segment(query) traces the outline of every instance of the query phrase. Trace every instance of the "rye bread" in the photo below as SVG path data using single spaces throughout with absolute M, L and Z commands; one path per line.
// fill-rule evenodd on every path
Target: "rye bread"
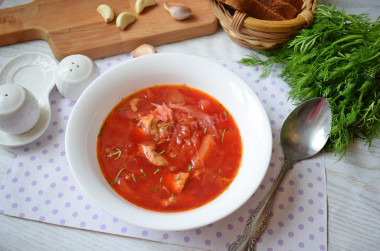
M 297 14 L 297 9 L 290 4 L 285 2 L 281 0 L 256 0 L 259 2 L 275 13 L 279 14 L 281 16 L 285 19 L 290 19 L 294 18 Z
M 287 3 L 291 5 L 297 9 L 297 13 L 300 13 L 302 11 L 302 7 L 304 2 L 303 0 L 282 0 L 282 1 Z
M 267 20 L 280 21 L 285 19 L 280 15 L 274 12 L 256 0 L 220 0 L 220 1 L 237 9 L 245 13 L 249 16 L 255 18 L 265 20 Z

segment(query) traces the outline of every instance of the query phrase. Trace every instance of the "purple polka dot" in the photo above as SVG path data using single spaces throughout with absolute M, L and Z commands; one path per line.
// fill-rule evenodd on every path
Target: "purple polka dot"
M 263 190 L 265 189 L 265 185 L 263 184 L 262 184 L 258 187 Z
M 46 155 L 48 152 L 48 150 L 44 149 L 42 152 L 42 154 Z
M 52 124 L 54 126 L 58 125 L 57 124 L 57 121 L 53 121 Z
M 26 197 L 25 200 L 26 202 L 30 202 L 31 200 L 31 198 L 30 197 Z
M 83 196 L 81 195 L 80 195 L 76 198 L 79 200 L 83 200 Z
M 61 225 L 64 225 L 66 221 L 64 220 L 66 219 L 61 219 L 60 222 Z
M 18 165 L 18 167 L 23 167 L 24 163 L 23 162 L 19 162 Z
M 23 187 L 21 187 L 17 190 L 21 193 L 25 191 L 25 188 Z
M 60 129 L 59 128 L 58 133 L 62 134 L 64 131 L 64 129 Z
M 289 185 L 294 185 L 294 181 L 293 180 L 289 180 L 288 184 L 289 182 Z
M 311 168 L 307 168 L 307 172 L 311 173 L 312 171 L 312 169 Z
M 127 231 L 127 228 L 123 227 L 122 229 L 121 227 L 121 232 L 124 233 L 128 232 Z
M 59 193 L 58 193 L 57 197 L 60 198 L 61 198 L 65 195 L 61 192 Z
M 314 204 L 314 201 L 311 199 L 309 199 L 308 202 L 310 205 Z
M 284 205 L 283 204 L 279 204 L 278 207 L 278 208 L 282 210 L 283 208 L 284 210 Z
M 307 219 L 311 222 L 314 222 L 314 218 L 311 216 Z
M 268 100 L 264 99 L 263 98 L 262 103 L 266 104 L 268 102 L 266 101 Z
M 19 216 L 20 218 L 24 218 L 25 216 L 25 214 L 24 213 L 20 213 Z M 2 212 L 0 212 L 0 213 L 4 213 Z
M 298 174 L 298 176 L 301 180 L 303 178 L 303 174 L 299 173 L 301 174 Z
M 246 76 L 249 77 L 251 76 L 251 73 L 247 73 Z
M 238 221 L 240 222 L 244 222 L 244 217 L 240 216 L 239 218 L 238 216 Z
M 316 163 L 315 164 L 316 167 L 320 167 L 322 165 L 318 162 Z
M 279 192 L 284 192 L 285 191 L 284 187 L 279 186 L 281 187 L 279 187 Z
M 262 89 L 265 91 L 269 90 L 268 89 L 268 88 L 264 86 Z
M 62 180 L 65 181 L 69 180 L 68 179 L 68 177 L 67 176 L 63 176 Z
M 98 219 L 98 215 L 96 214 L 95 213 L 92 217 L 93 220 L 97 220 Z
M 325 250 L 325 246 L 324 245 L 320 245 L 320 247 L 319 247 L 321 251 L 324 251 Z
M 10 174 L 12 172 L 11 169 L 8 169 L 7 172 L 7 174 Z
M 282 246 L 284 244 L 283 239 L 282 241 L 281 239 L 277 241 L 278 245 Z
M 106 225 L 104 224 L 102 224 L 100 228 L 103 230 L 107 229 L 106 228 Z
M 195 230 L 195 233 L 198 235 L 200 235 L 202 231 L 200 229 L 196 229 L 198 230 Z
M 304 193 L 304 192 L 301 188 L 299 191 L 298 189 L 298 194 L 301 195 L 305 194 Z
M 73 212 L 72 216 L 75 217 L 79 216 L 78 215 L 78 212 Z
M 37 180 L 36 182 L 35 180 L 31 182 L 32 187 L 33 186 L 36 186 L 37 184 Z
M 49 140 L 50 140 L 54 137 L 52 135 L 48 135 L 47 138 Z
M 51 183 L 50 186 L 51 188 L 55 188 L 56 187 L 56 183 Z
M 289 214 L 288 217 L 291 221 L 292 220 L 294 219 L 294 215 L 293 214 Z
M 271 94 L 271 98 L 276 98 L 276 95 L 275 94 Z
M 271 167 L 275 167 L 275 163 L 271 162 L 270 162 L 269 166 Z
M 317 179 L 320 183 L 322 180 L 322 178 L 321 177 L 317 177 Z
M 294 237 L 294 233 L 293 232 L 289 232 L 288 235 L 290 238 Z
M 187 236 L 184 237 L 184 242 L 189 242 L 190 240 L 191 239 Z
M 7 194 L 5 197 L 7 199 L 9 199 L 13 196 L 11 194 Z
M 304 243 L 302 242 L 300 242 L 298 246 L 301 248 L 304 248 Z
M 283 106 L 285 104 L 283 103 L 285 102 L 281 101 L 279 102 L 280 106 Z
M 284 225 L 285 224 L 281 221 L 279 221 L 278 224 L 279 227 L 283 227 Z
M 45 221 L 45 217 L 44 216 L 40 216 L 42 217 L 39 217 L 39 221 L 45 222 L 43 221 Z
M 294 198 L 290 196 L 288 199 L 289 202 L 293 202 L 294 200 Z
M 303 224 L 299 224 L 298 227 L 299 230 L 303 230 L 304 229 L 304 225 Z
M 310 234 L 309 237 L 310 240 L 314 240 L 315 238 L 313 234 Z
M 64 152 L 63 150 L 60 154 L 60 156 L 65 156 L 66 154 L 65 150 Z
M 58 142 L 57 144 L 56 142 L 54 145 L 54 148 L 58 148 L 59 146 Z
M 311 188 L 313 188 L 313 184 L 312 183 L 308 183 L 308 187 Z
M 58 113 L 62 112 L 62 108 L 58 108 L 57 111 Z
M 219 239 L 220 238 L 222 237 L 222 233 L 221 232 L 217 232 L 216 235 Z
M 326 230 L 322 227 L 320 227 L 319 230 L 320 232 L 324 232 Z
M 38 146 L 42 145 L 41 144 L 40 140 L 39 142 L 38 140 L 35 145 Z
M 304 209 L 301 205 L 298 209 L 299 212 L 303 212 L 304 210 Z
M 53 157 L 52 159 L 51 157 L 49 160 L 49 163 L 53 163 L 54 161 Z
M 43 195 L 44 193 L 44 191 L 43 190 L 39 190 L 38 193 L 39 195 Z
M 12 181 L 12 183 L 17 183 L 18 181 L 18 179 L 17 178 L 13 178 Z
M 57 172 L 61 171 L 61 167 L 59 166 L 58 165 L 55 169 L 56 173 Z
M 273 251 L 273 249 L 271 248 L 267 248 L 267 251 Z
M 36 206 L 35 205 L 32 209 L 33 213 L 34 212 L 38 211 L 39 208 Z
M 69 117 L 67 115 L 63 117 L 64 120 L 68 120 Z
M 113 222 L 116 223 L 119 221 L 117 218 L 113 218 Z
M 232 230 L 233 229 L 233 225 L 232 224 L 228 224 L 227 227 L 227 229 Z
M 58 212 L 57 208 L 56 210 L 55 208 L 52 212 L 53 215 L 56 215 Z
M 318 197 L 322 198 L 323 197 L 323 193 L 322 192 L 318 192 Z
M 86 222 L 81 222 L 80 225 L 80 227 L 85 227 L 86 226 Z
M 44 176 L 44 179 L 47 179 L 49 176 L 49 174 L 44 174 L 43 178 Z
M 268 180 L 272 183 L 274 183 L 275 179 L 272 177 Z
M 76 187 L 75 186 L 71 186 L 70 189 L 71 191 L 75 191 L 76 189 Z
M 257 242 L 260 243 L 264 242 L 263 241 L 263 240 L 260 236 Z
M 51 204 L 51 200 L 49 199 L 45 201 L 46 206 L 47 205 L 50 205 Z
M 324 210 L 320 209 L 319 208 L 318 212 L 321 216 L 322 215 L 324 214 Z
M 268 231 L 267 231 L 269 235 L 273 235 L 273 230 L 272 229 L 268 229 Z
M 37 170 L 40 170 L 44 167 L 42 165 L 38 165 L 37 168 Z
M 52 105 L 56 104 L 56 102 L 57 101 L 53 100 L 49 103 Z
M 167 240 L 169 238 L 169 234 L 165 233 L 163 235 L 163 239 Z
M 71 204 L 72 203 L 68 202 L 66 203 L 65 204 L 66 209 L 67 208 L 71 206 Z
M 85 207 L 86 210 L 89 210 L 91 207 L 88 203 Z

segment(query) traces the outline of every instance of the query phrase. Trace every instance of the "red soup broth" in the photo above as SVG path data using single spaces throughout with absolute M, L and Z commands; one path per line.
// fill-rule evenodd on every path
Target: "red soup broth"
M 184 85 L 164 85 L 143 89 L 123 99 L 113 108 L 104 121 L 99 133 L 97 143 L 97 156 L 102 173 L 111 186 L 121 197 L 138 206 L 149 210 L 161 212 L 181 212 L 197 208 L 215 199 L 227 189 L 237 174 L 240 166 L 242 155 L 242 144 L 239 130 L 232 116 L 217 100 L 205 93 Z

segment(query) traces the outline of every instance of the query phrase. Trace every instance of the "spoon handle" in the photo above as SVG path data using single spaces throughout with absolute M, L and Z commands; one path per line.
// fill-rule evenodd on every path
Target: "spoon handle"
M 267 224 L 272 205 L 277 191 L 281 183 L 287 172 L 290 168 L 296 161 L 290 158 L 285 155 L 281 168 L 280 172 L 277 177 L 273 185 L 258 206 L 249 217 L 246 223 L 245 229 L 241 238 L 231 244 L 228 250 L 231 251 L 237 251 L 244 250 L 255 251 L 255 248 L 257 241 L 263 232 Z

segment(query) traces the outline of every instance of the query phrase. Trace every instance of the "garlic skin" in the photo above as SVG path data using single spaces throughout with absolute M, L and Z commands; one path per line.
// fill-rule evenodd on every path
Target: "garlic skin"
M 114 12 L 112 8 L 109 5 L 105 4 L 100 4 L 97 8 L 97 12 L 101 15 L 106 23 L 112 22 L 114 18 Z
M 132 51 L 132 57 L 134 58 L 146 55 L 153 54 L 157 53 L 156 49 L 152 45 L 146 44 L 142 44 Z
M 188 18 L 192 15 L 192 11 L 189 7 L 182 3 L 172 2 L 168 1 L 170 2 L 165 2 L 164 5 L 165 10 L 167 10 L 173 18 L 180 21 Z

